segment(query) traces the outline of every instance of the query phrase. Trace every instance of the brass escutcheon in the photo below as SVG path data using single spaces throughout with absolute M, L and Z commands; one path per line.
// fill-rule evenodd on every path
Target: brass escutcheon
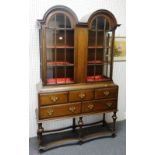
M 89 104 L 88 107 L 91 111 L 94 107 L 94 105 L 93 104 Z
M 105 91 L 103 92 L 105 96 L 107 96 L 111 93 L 109 91 Z
M 51 108 L 51 110 L 48 110 L 47 112 L 49 116 L 53 115 L 53 111 L 54 112 Z
M 106 105 L 110 108 L 112 105 L 112 103 L 106 103 Z
M 53 102 L 57 102 L 58 98 L 57 96 L 53 96 L 50 98 Z
M 69 107 L 69 111 L 73 112 L 74 113 L 76 109 L 75 107 Z
M 84 93 L 80 93 L 79 96 L 81 99 L 85 98 L 85 94 Z

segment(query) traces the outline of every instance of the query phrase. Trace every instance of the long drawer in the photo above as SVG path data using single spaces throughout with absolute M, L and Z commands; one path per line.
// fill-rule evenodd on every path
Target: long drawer
M 52 118 L 56 117 L 65 116 L 79 114 L 81 111 L 81 103 L 79 102 L 75 102 L 77 103 L 73 103 L 61 104 L 55 105 L 43 107 L 40 107 L 39 114 L 39 118 L 41 119 Z
M 56 93 L 42 94 L 39 95 L 39 100 L 40 106 L 50 105 L 55 104 L 62 103 L 66 103 L 67 101 L 68 92 L 59 92 L 61 93 Z
M 93 112 L 108 111 L 113 110 L 117 108 L 117 100 L 115 99 L 100 99 L 102 100 L 87 101 L 83 102 L 82 105 L 82 112 L 84 113 Z
M 95 99 L 110 98 L 117 98 L 118 90 L 118 88 L 117 87 L 113 87 L 111 88 L 101 88 L 95 89 Z
M 88 100 L 92 100 L 94 97 L 94 90 L 92 89 L 86 89 L 88 90 L 84 90 L 70 91 L 69 94 L 69 102 L 82 101 Z

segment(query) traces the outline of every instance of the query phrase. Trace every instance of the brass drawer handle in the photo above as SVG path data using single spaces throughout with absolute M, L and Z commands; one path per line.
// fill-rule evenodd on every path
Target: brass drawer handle
M 70 110 L 73 114 L 75 112 L 76 108 L 74 107 L 69 107 L 69 112 Z
M 50 98 L 54 103 L 57 102 L 58 98 L 57 96 L 53 96 Z
M 110 108 L 112 107 L 112 103 L 107 103 L 105 104 L 109 107 L 107 108 Z
M 79 96 L 81 99 L 85 98 L 85 94 L 84 93 L 80 93 Z
M 89 104 L 88 107 L 91 111 L 94 107 L 94 105 L 93 104 Z
M 103 92 L 105 96 L 107 96 L 111 93 L 109 91 L 105 91 Z
M 47 112 L 49 116 L 53 115 L 53 111 L 54 112 L 51 108 L 51 110 L 48 110 Z

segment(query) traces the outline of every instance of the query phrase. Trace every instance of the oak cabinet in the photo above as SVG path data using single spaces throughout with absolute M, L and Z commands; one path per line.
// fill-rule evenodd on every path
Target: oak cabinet
M 57 147 L 58 143 L 56 142 L 52 144 L 46 144 L 43 139 L 43 135 L 53 130 L 45 130 L 42 125 L 42 122 L 56 119 L 73 118 L 73 125 L 67 128 L 54 130 L 55 131 L 59 131 L 72 128 L 75 134 L 77 131 L 77 136 L 73 136 L 74 141 L 83 143 L 85 140 L 85 135 L 82 135 L 83 128 L 92 125 L 83 123 L 83 116 L 92 115 L 99 113 L 103 113 L 103 119 L 97 124 L 107 125 L 105 118 L 105 114 L 109 112 L 113 112 L 113 126 L 110 132 L 111 135 L 115 136 L 115 125 L 117 108 L 118 90 L 118 86 L 114 84 L 112 79 L 113 63 L 113 54 L 115 31 L 118 25 L 114 16 L 109 10 L 97 10 L 88 17 L 85 22 L 78 22 L 77 17 L 73 11 L 67 7 L 63 6 L 56 6 L 49 9 L 45 14 L 42 20 L 38 20 L 39 26 L 40 50 L 40 58 L 41 84 L 38 85 L 38 107 L 37 111 L 38 125 L 38 137 L 40 146 L 39 150 L 45 150 L 51 147 Z M 78 123 L 76 123 L 75 119 L 78 119 Z M 61 141 L 60 144 L 64 144 Z M 87 136 L 87 141 L 89 136 Z

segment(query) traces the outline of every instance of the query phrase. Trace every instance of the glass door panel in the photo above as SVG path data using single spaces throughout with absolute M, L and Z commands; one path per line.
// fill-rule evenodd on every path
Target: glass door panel
M 88 49 L 88 65 L 94 64 L 95 62 L 95 49 L 94 48 L 92 49 Z
M 66 60 L 69 65 L 74 65 L 74 49 L 66 49 Z
M 56 28 L 65 28 L 65 18 L 64 14 L 58 13 L 60 14 L 56 14 Z
M 99 81 L 105 81 L 110 79 L 111 60 L 111 41 L 112 32 L 109 32 L 109 24 L 107 18 L 106 20 L 104 16 L 97 16 L 93 21 L 91 26 L 90 27 L 88 38 L 88 54 L 87 79 L 88 82 Z
M 47 63 L 50 63 L 55 61 L 55 49 L 53 48 L 49 48 L 51 49 L 46 49 L 47 51 Z
M 66 46 L 69 47 L 74 47 L 74 30 L 66 30 Z
M 67 66 L 66 69 L 66 83 L 73 83 L 74 81 L 74 66 Z
M 97 46 L 102 47 L 102 49 L 105 45 L 104 38 L 104 31 L 97 31 Z
M 71 26 L 71 22 L 67 16 L 63 14 L 60 13 L 55 15 L 51 18 L 52 22 L 49 22 L 50 26 L 49 28 L 46 28 L 46 49 L 47 61 L 46 59 L 47 65 L 47 84 L 62 84 L 73 83 L 74 81 L 74 30 Z
M 46 31 L 46 47 L 49 48 L 53 47 L 55 44 L 55 30 L 47 28 Z
M 90 47 L 94 47 L 96 43 L 96 38 L 95 40 L 96 32 L 93 30 L 89 30 L 89 34 L 88 43 L 88 49 Z
M 56 30 L 56 47 L 63 46 L 65 45 L 65 31 L 63 30 Z

